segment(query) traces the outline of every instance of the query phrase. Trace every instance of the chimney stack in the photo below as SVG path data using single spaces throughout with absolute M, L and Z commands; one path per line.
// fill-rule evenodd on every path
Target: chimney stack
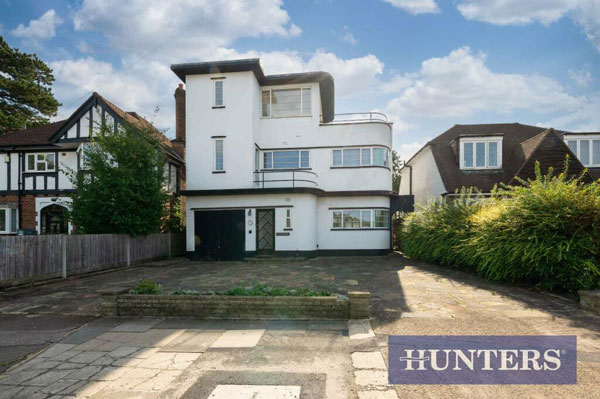
M 182 83 L 180 83 L 174 94 L 175 100 L 175 107 L 176 141 L 180 141 L 185 143 L 186 137 L 185 105 L 186 99 L 185 97 L 186 93 Z

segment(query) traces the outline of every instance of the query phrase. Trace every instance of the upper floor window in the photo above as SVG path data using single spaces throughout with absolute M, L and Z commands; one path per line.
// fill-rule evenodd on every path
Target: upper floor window
M 51 153 L 47 153 L 43 154 L 26 154 L 26 172 L 51 172 L 55 171 L 55 154 Z
M 502 160 L 502 138 L 494 137 L 490 138 L 478 138 L 460 139 L 460 151 L 461 169 L 494 169 L 501 168 Z
M 263 154 L 263 169 L 286 169 L 309 168 L 309 151 L 305 150 L 292 150 L 290 151 L 265 151 Z
M 17 233 L 17 210 L 12 208 L 0 208 L 0 234 Z
M 589 135 L 587 136 L 565 136 L 565 141 L 570 149 L 577 157 L 584 166 L 589 167 L 600 167 L 600 135 L 595 135 L 593 136 Z
M 214 171 L 224 171 L 224 140 L 222 139 L 215 139 L 214 142 Z
M 307 116 L 311 115 L 311 88 L 299 88 L 297 89 L 289 89 L 267 90 L 262 90 L 262 117 L 284 117 Z
M 214 80 L 214 106 L 216 107 L 220 107 L 224 106 L 224 80 L 220 79 L 216 80 Z
M 333 167 L 347 167 L 370 166 L 378 166 L 389 167 L 389 154 L 387 149 L 378 147 L 369 148 L 354 148 L 334 149 L 332 153 L 333 154 L 332 163 Z

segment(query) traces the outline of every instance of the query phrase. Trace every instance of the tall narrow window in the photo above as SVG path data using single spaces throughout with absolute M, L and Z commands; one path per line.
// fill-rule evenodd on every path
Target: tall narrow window
M 271 115 L 271 91 L 269 90 L 264 90 L 266 91 L 262 91 L 262 116 L 265 117 L 270 117 Z
M 17 232 L 17 210 L 13 208 L 0 208 L 0 234 L 4 234 L 15 233 Z
M 470 168 L 473 167 L 473 143 L 465 143 L 463 147 L 464 167 Z
M 362 165 L 370 165 L 371 163 L 371 148 L 364 148 L 363 147 L 361 157 L 362 155 Z
M 224 89 L 223 91 L 224 81 L 222 80 L 214 80 L 214 106 L 219 107 L 224 106 Z
M 333 166 L 342 166 L 342 150 L 333 150 L 333 163 L 332 161 Z
M 285 226 L 286 229 L 291 229 L 292 225 L 291 220 L 291 209 L 286 209 L 286 213 Z
M 579 144 L 580 148 L 580 150 L 579 154 L 580 160 L 583 165 L 590 165 L 590 156 L 589 149 L 590 151 L 589 144 L 589 140 L 580 140 Z
M 215 141 L 215 161 L 214 170 L 217 171 L 223 171 L 224 169 L 224 140 L 222 139 L 218 139 L 216 140 Z

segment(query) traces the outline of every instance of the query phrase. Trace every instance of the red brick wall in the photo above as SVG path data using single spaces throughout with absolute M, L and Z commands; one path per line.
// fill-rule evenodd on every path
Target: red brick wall
M 35 198 L 54 197 L 61 197 L 61 195 L 23 195 L 21 204 L 21 213 L 19 229 L 32 229 L 36 230 L 37 228 L 35 205 Z M 0 197 L 0 205 L 9 205 L 12 207 L 18 207 L 18 195 L 4 195 Z

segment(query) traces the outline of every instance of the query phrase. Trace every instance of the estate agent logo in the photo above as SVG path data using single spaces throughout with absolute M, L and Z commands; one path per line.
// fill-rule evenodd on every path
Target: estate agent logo
M 577 384 L 577 336 L 389 336 L 389 384 Z

